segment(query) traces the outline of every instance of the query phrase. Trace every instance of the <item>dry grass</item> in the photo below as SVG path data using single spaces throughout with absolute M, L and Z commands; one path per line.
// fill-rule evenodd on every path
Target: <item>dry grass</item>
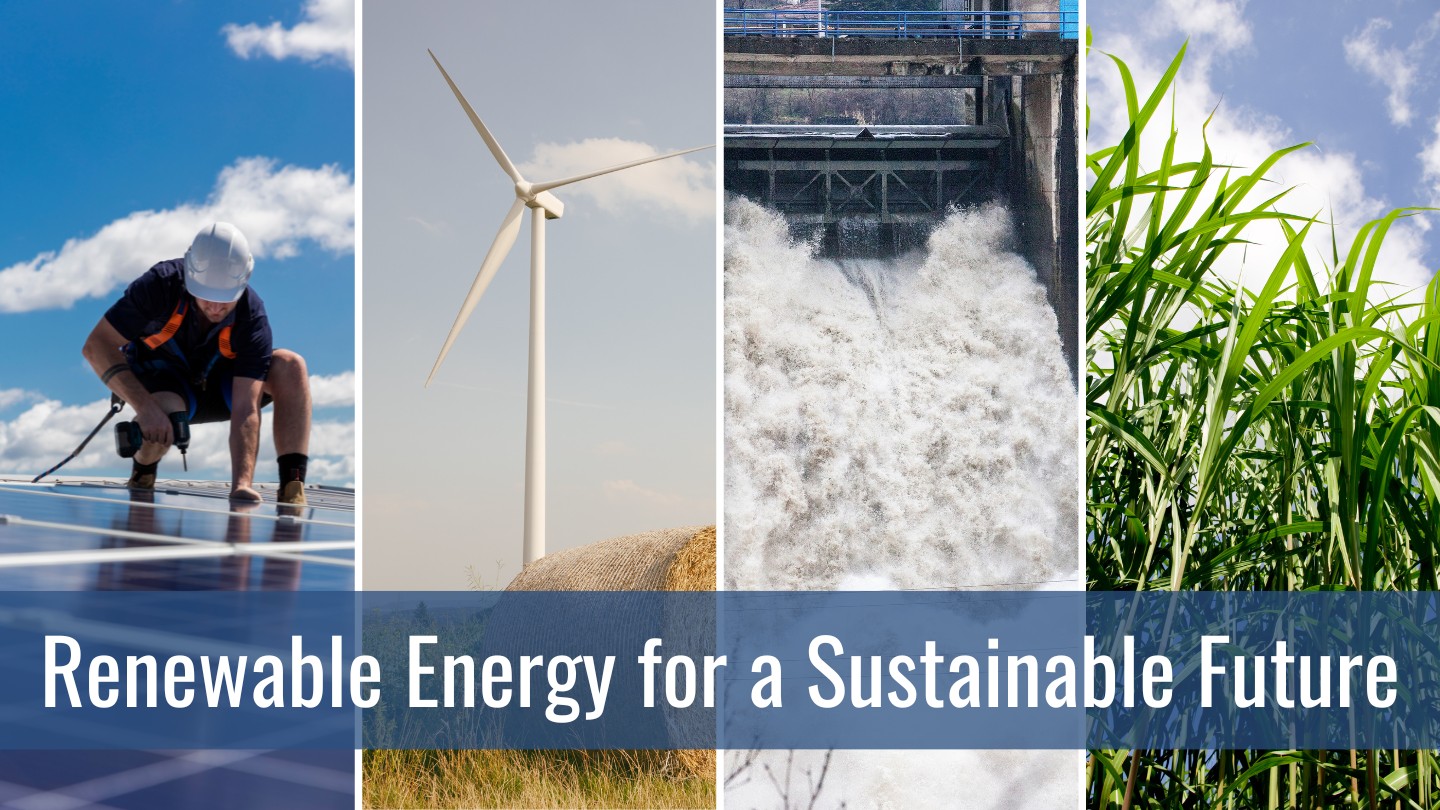
M 396 750 L 363 752 L 364 808 L 708 808 L 716 805 L 715 779 L 688 775 L 669 751 L 468 751 Z
M 707 808 L 716 806 L 715 750 L 639 751 L 380 750 L 363 752 L 364 807 L 373 808 Z M 509 585 L 508 590 L 621 590 L 712 591 L 716 580 L 716 535 L 714 526 L 663 530 L 624 537 L 552 554 L 530 565 Z M 672 616 L 676 633 L 684 632 L 685 618 Z

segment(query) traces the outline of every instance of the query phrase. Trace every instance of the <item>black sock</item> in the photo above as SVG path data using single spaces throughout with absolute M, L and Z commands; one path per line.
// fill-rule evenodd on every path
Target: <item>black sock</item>
M 134 459 L 132 462 L 132 474 L 147 474 L 152 475 L 156 474 L 158 467 L 158 461 L 148 464 L 143 464 Z
M 277 459 L 279 470 L 279 480 L 282 485 L 291 481 L 299 481 L 304 482 L 308 460 L 308 455 L 297 453 L 280 455 Z

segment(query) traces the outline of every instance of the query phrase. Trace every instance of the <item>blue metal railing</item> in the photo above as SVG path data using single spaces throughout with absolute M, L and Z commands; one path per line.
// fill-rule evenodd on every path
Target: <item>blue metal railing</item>
M 1066 39 L 1079 39 L 1079 15 L 1078 6 L 1079 0 L 1061 0 L 1060 4 L 1061 22 L 1061 38 Z
M 724 35 L 739 36 L 922 39 L 993 39 L 1054 38 L 1077 39 L 1079 27 L 1078 3 L 1074 0 L 1062 0 L 1060 11 L 1021 12 L 1017 11 L 805 11 L 778 9 L 726 9 L 724 13 Z

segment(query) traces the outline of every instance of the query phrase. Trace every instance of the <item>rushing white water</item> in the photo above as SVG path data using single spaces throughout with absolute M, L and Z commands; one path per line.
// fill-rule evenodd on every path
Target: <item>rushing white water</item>
M 811 245 L 793 243 L 783 218 L 741 198 L 727 205 L 725 253 L 725 579 L 731 589 L 831 589 L 954 588 L 1002 583 L 1014 588 L 1077 588 L 1077 407 L 1052 312 L 1031 268 L 1009 248 L 1009 213 L 997 206 L 953 214 L 933 233 L 926 253 L 889 261 L 824 261 L 813 258 Z M 746 764 L 744 754 L 727 753 L 726 805 L 735 808 L 801 806 L 854 808 L 969 807 L 1071 807 L 1078 802 L 1079 754 L 1063 751 L 763 751 Z
M 813 259 L 809 245 L 792 243 L 783 218 L 741 198 L 727 205 L 725 288 L 726 585 L 738 589 L 821 589 L 846 587 L 854 576 L 900 588 L 950 588 L 1008 582 L 1020 587 L 1074 583 L 1077 561 L 1076 454 L 1077 404 L 1052 313 L 1030 267 L 1011 250 L 1008 213 L 997 205 L 953 214 L 933 233 L 926 253 L 889 261 L 851 260 L 837 263 Z

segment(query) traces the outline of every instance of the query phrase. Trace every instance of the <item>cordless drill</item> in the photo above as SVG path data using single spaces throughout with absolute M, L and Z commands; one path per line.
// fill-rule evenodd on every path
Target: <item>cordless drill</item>
M 140 425 L 136 422 L 121 422 L 116 425 L 115 432 L 117 453 L 123 458 L 131 458 L 138 452 L 144 441 Z M 188 473 L 188 462 L 186 455 L 190 439 L 188 414 L 183 411 L 168 414 L 172 424 L 172 444 L 179 449 L 182 456 L 182 466 Z

